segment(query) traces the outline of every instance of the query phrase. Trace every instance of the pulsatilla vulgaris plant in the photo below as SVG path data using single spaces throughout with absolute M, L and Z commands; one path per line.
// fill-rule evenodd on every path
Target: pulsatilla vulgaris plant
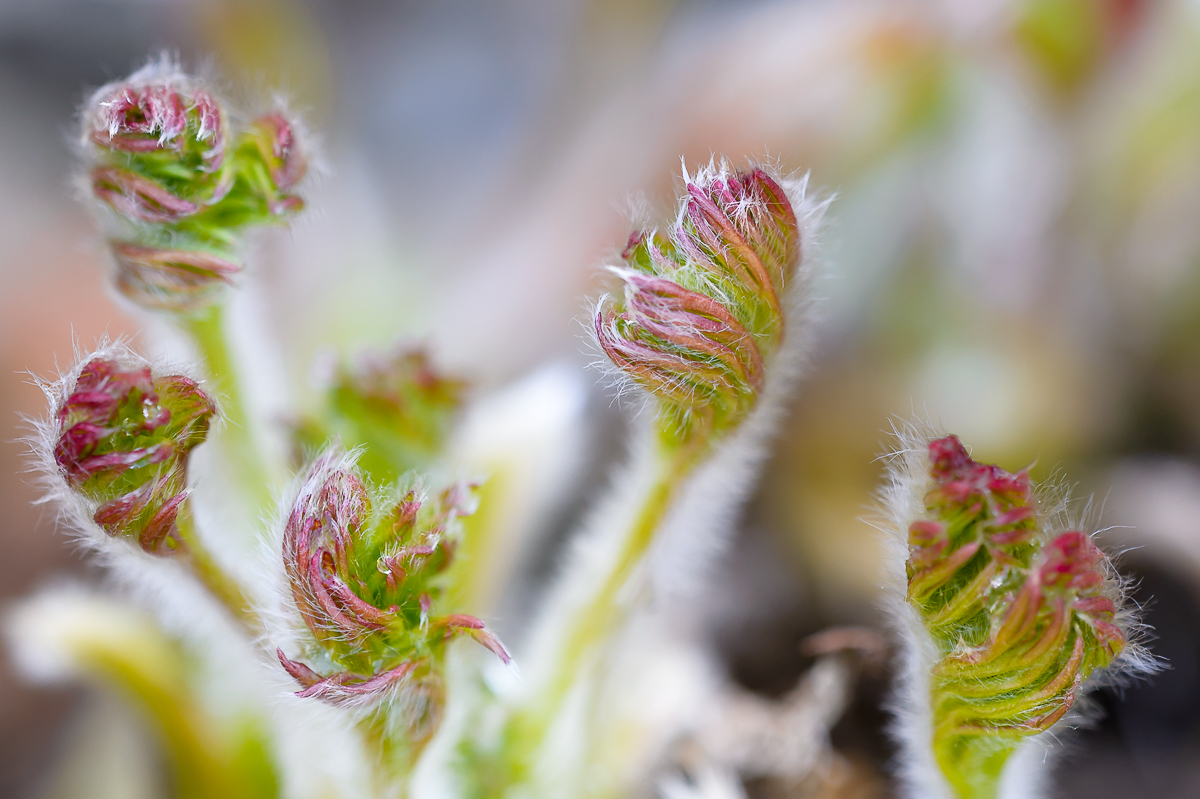
M 53 502 L 129 588 L 127 603 L 74 592 L 49 593 L 17 610 L 10 625 L 18 652 L 35 675 L 87 674 L 120 685 L 158 729 L 177 795 L 192 797 L 547 797 L 645 795 L 659 785 L 673 797 L 692 790 L 670 773 L 696 764 L 731 791 L 739 770 L 799 777 L 815 770 L 849 679 L 841 661 L 824 660 L 784 703 L 745 698 L 704 668 L 665 670 L 703 649 L 680 638 L 665 609 L 696 589 L 720 552 L 805 353 L 814 231 L 824 206 L 807 196 L 805 185 L 766 166 L 715 161 L 689 174 L 673 221 L 637 227 L 611 271 L 615 290 L 594 304 L 590 327 L 607 373 L 644 412 L 637 416 L 629 462 L 588 518 L 559 570 L 520 618 L 505 617 L 492 589 L 529 570 L 512 553 L 542 561 L 524 508 L 548 508 L 563 458 L 539 455 L 533 443 L 571 440 L 555 429 L 498 454 L 493 431 L 577 422 L 553 380 L 514 390 L 520 408 L 470 392 L 465 381 L 441 373 L 429 352 L 405 344 L 335 364 L 320 400 L 269 419 L 247 398 L 243 335 L 230 325 L 224 308 L 244 275 L 243 245 L 250 229 L 285 225 L 302 210 L 313 149 L 298 120 L 279 102 L 257 115 L 232 108 L 210 85 L 164 58 L 96 92 L 82 109 L 82 181 L 103 225 L 119 296 L 177 326 L 197 363 L 182 369 L 145 360 L 123 345 L 105 344 L 46 390 L 52 407 L 33 444 Z M 1060 724 L 1097 674 L 1144 661 L 1112 570 L 1087 534 L 1055 528 L 1024 476 L 973 463 L 954 438 L 906 454 L 890 497 L 906 547 L 902 615 L 913 647 L 903 733 L 922 795 L 992 796 L 1021 756 L 1023 741 Z M 637 696 L 682 696 L 679 714 L 653 715 Z M 782 723 L 812 750 L 781 753 L 775 732 Z M 272 433 L 291 435 L 291 446 L 271 446 Z
M 787 290 L 799 279 L 800 227 L 785 189 L 759 167 L 740 173 L 723 166 L 707 168 L 687 183 L 687 195 L 672 235 L 643 230 L 634 233 L 622 255 L 624 266 L 611 269 L 623 282 L 623 302 L 603 302 L 595 315 L 596 336 L 606 355 L 620 369 L 655 395 L 662 434 L 674 441 L 704 440 L 737 426 L 756 403 L 765 381 L 765 366 L 784 336 Z
M 308 468 L 283 530 L 282 553 L 292 601 L 312 638 L 306 649 L 314 658 L 308 664 L 291 660 L 280 649 L 277 653 L 282 665 L 302 687 L 297 696 L 320 698 L 339 705 L 369 705 L 380 698 L 395 699 L 404 706 L 396 713 L 404 727 L 400 736 L 411 748 L 421 746 L 436 729 L 444 698 L 441 664 L 445 641 L 459 633 L 473 637 L 508 664 L 511 655 L 479 619 L 462 613 L 443 613 L 443 574 L 453 559 L 460 532 L 459 518 L 474 512 L 471 486 L 456 484 L 430 498 L 412 487 L 394 495 L 370 491 L 353 466 L 352 458 L 329 453 L 316 459 Z M 324 675 L 311 667 L 320 664 Z
M 805 182 L 777 179 L 760 166 L 738 171 L 722 160 L 688 175 L 677 219 L 668 229 L 635 230 L 622 254 L 623 265 L 609 268 L 621 282 L 621 298 L 602 297 L 593 315 L 596 343 L 615 369 L 617 382 L 628 381 L 641 388 L 650 411 L 628 476 L 597 513 L 532 632 L 525 690 L 509 702 L 498 741 L 475 743 L 494 756 L 476 770 L 488 776 L 476 790 L 481 796 L 514 783 L 531 782 L 547 795 L 566 795 L 575 789 L 554 779 L 546 765 L 564 757 L 557 744 L 564 728 L 585 739 L 594 721 L 569 700 L 598 691 L 597 662 L 611 654 L 617 632 L 639 598 L 679 583 L 677 562 L 702 571 L 701 555 L 715 548 L 749 486 L 773 418 L 803 355 L 807 280 L 806 242 L 822 207 L 805 197 Z
M 180 509 L 186 498 L 186 466 L 189 452 L 204 440 L 216 406 L 192 379 L 179 375 L 153 376 L 148 366 L 125 366 L 115 358 L 99 356 L 84 364 L 69 394 L 59 404 L 53 420 L 54 460 L 70 487 L 85 501 L 97 503 L 91 519 L 110 535 L 131 537 L 147 552 L 155 552 L 165 544 L 178 544 L 172 536 Z
M 127 79 L 99 89 L 84 107 L 82 146 L 90 165 L 85 178 L 91 193 L 119 219 L 110 246 L 117 269 L 115 284 L 120 292 L 141 306 L 188 312 L 209 304 L 240 270 L 236 251 L 241 231 L 250 226 L 286 222 L 288 216 L 304 208 L 302 199 L 291 191 L 305 175 L 308 161 L 294 121 L 279 109 L 265 114 L 244 127 L 234 128 L 228 108 L 203 84 L 183 73 L 165 56 Z
M 1121 581 L 1089 533 L 1063 527 L 1064 511 L 1036 493 L 1026 472 L 1009 473 L 998 467 L 975 462 L 955 435 L 931 440 L 906 431 L 886 496 L 896 534 L 907 556 L 903 564 L 904 596 L 895 603 L 908 650 L 897 730 L 908 759 L 906 776 L 913 796 L 951 796 L 969 798 L 1036 795 L 1044 749 L 1031 747 L 1034 738 L 1067 718 L 1084 692 L 1099 680 L 1153 667 L 1136 638 L 1138 628 L 1123 601 Z

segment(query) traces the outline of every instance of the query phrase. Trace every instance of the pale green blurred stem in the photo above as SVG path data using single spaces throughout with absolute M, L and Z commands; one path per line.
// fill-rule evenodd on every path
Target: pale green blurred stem
M 215 438 L 215 442 L 223 448 L 232 481 L 259 515 L 271 512 L 273 505 L 273 492 L 277 485 L 276 474 L 264 455 L 264 451 L 254 434 L 238 371 L 230 350 L 222 305 L 215 304 L 181 320 L 183 325 L 193 337 L 213 389 L 220 399 L 225 425 Z
M 541 747 L 567 696 L 593 657 L 620 627 L 630 609 L 619 598 L 637 568 L 643 561 L 679 490 L 707 451 L 706 442 L 701 437 L 687 445 L 660 448 L 656 472 L 642 495 L 637 513 L 623 538 L 617 556 L 593 596 L 564 622 L 564 640 L 545 689 L 537 695 L 532 705 L 519 711 L 510 723 L 506 751 L 511 782 L 520 782 L 527 778 L 529 762 Z
M 173 774 L 176 794 L 180 799 L 208 799 L 219 796 L 231 799 L 265 799 L 257 783 L 233 769 L 204 712 L 198 707 L 185 682 L 186 665 L 160 633 L 147 626 L 132 636 L 125 634 L 108 635 L 99 630 L 74 642 L 79 658 L 95 673 L 106 678 L 138 704 L 158 733 Z
M 383 714 L 377 713 L 362 720 L 359 725 L 365 737 L 372 768 L 371 775 L 372 795 L 384 799 L 409 799 L 408 783 L 413 769 L 428 739 L 417 743 L 397 738 L 387 730 L 387 719 Z
M 202 797 L 215 795 L 213 791 L 228 791 L 230 787 L 225 780 L 225 770 L 211 752 L 211 744 L 194 723 L 195 709 L 191 707 L 174 682 L 179 674 L 148 674 L 129 652 L 99 649 L 91 653 L 96 669 L 127 690 L 151 719 L 161 735 L 182 796 Z
M 490 474 L 477 491 L 478 507 L 475 513 L 463 519 L 463 534 L 448 576 L 448 594 L 445 607 L 457 612 L 484 614 L 490 612 L 497 586 L 490 571 L 497 559 L 495 549 L 504 542 L 498 541 L 501 523 L 497 508 L 503 505 L 507 480 L 504 472 L 498 468 Z
M 176 529 L 185 548 L 184 556 L 189 567 L 200 582 L 217 600 L 221 602 L 248 631 L 255 635 L 261 633 L 261 622 L 243 591 L 215 560 L 198 536 L 189 508 L 185 505 L 181 510 L 176 520 Z
M 934 747 L 935 757 L 959 799 L 996 799 L 999 795 L 1000 783 L 1004 768 L 1019 742 L 1008 740 L 989 740 L 987 736 L 955 736 L 948 742 L 945 736 L 935 736 Z

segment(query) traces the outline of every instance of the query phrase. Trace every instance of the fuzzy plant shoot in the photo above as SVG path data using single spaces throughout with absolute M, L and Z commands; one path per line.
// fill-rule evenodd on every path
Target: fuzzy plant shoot
M 164 55 L 124 80 L 101 87 L 85 103 L 80 147 L 86 167 L 84 182 L 102 214 L 114 267 L 113 286 L 136 307 L 168 315 L 190 334 L 229 421 L 224 438 L 238 453 L 231 461 L 246 486 L 263 485 L 249 500 L 261 510 L 267 509 L 269 490 L 280 481 L 282 470 L 265 462 L 262 441 L 255 437 L 228 343 L 223 311 L 228 292 L 243 271 L 241 251 L 247 231 L 253 227 L 286 225 L 305 205 L 297 190 L 308 170 L 309 156 L 298 120 L 279 107 L 244 124 L 206 81 L 183 73 L 173 59 Z
M 186 466 L 190 451 L 204 440 L 217 407 L 193 380 L 181 375 L 153 376 L 149 366 L 125 365 L 115 358 L 100 356 L 87 360 L 54 415 L 53 459 L 67 485 L 85 501 L 97 505 L 91 519 L 110 535 L 128 537 L 149 553 L 178 546 L 176 519 L 186 498 Z
M 593 319 L 596 338 L 609 361 L 654 397 L 656 430 L 666 449 L 700 449 L 739 425 L 755 405 L 765 381 L 765 367 L 786 333 L 785 302 L 801 260 L 801 231 L 792 202 L 784 188 L 760 166 L 738 172 L 723 164 L 703 169 L 687 183 L 679 218 L 671 235 L 657 230 L 636 230 L 622 253 L 623 266 L 610 268 L 622 280 L 622 299 L 602 299 Z
M 425 468 L 434 463 L 444 447 L 463 400 L 466 385 L 463 381 L 438 373 L 427 350 L 402 346 L 388 353 L 365 353 L 347 362 L 337 363 L 325 389 L 321 408 L 295 424 L 294 439 L 300 452 L 319 450 L 327 440 L 338 439 L 348 448 L 361 448 L 357 466 L 380 484 L 392 482 L 409 470 Z
M 41 385 L 54 410 L 50 418 L 38 425 L 39 433 L 33 442 L 38 466 L 53 495 L 59 499 L 67 522 L 95 545 L 103 544 L 94 533 L 125 541 L 151 556 L 176 558 L 186 563 L 201 582 L 233 612 L 244 616 L 247 604 L 242 592 L 221 570 L 195 532 L 189 501 L 188 463 L 193 450 L 207 439 L 211 423 L 218 417 L 218 406 L 193 377 L 175 373 L 162 373 L 122 346 L 110 345 L 99 349 L 58 382 Z
M 135 304 L 155 310 L 190 313 L 212 304 L 241 268 L 238 255 L 242 232 L 251 226 L 286 223 L 288 217 L 303 208 L 301 197 L 291 192 L 303 178 L 308 164 L 293 121 L 281 111 L 270 112 L 241 129 L 233 125 L 229 109 L 204 82 L 184 74 L 165 56 L 126 79 L 100 88 L 87 101 L 83 116 L 82 147 L 89 165 L 86 180 L 92 196 L 110 211 L 114 227 L 110 244 L 117 265 L 117 289 Z
M 595 309 L 592 326 L 596 341 L 620 381 L 637 387 L 649 411 L 629 474 L 597 514 L 597 527 L 583 532 L 584 545 L 561 574 L 554 597 L 537 627 L 525 665 L 536 690 L 517 702 L 504 727 L 497 782 L 507 786 L 534 783 L 549 732 L 560 721 L 570 693 L 585 690 L 596 662 L 635 606 L 629 599 L 645 593 L 635 580 L 646 575 L 659 532 L 674 518 L 677 526 L 690 526 L 681 514 L 700 512 L 690 531 L 697 551 L 705 549 L 713 528 L 737 509 L 760 458 L 769 421 L 791 380 L 804 345 L 808 237 L 821 209 L 805 196 L 805 182 L 779 178 L 760 165 L 738 170 L 725 161 L 714 162 L 684 177 L 685 189 L 676 221 L 669 229 L 643 228 L 632 233 L 621 255 L 623 264 L 609 269 L 621 282 L 620 297 L 603 296 Z M 689 489 L 708 494 L 708 503 L 680 501 Z M 535 789 L 549 794 L 559 789 L 542 785 Z M 701 486 L 701 473 L 715 484 Z
M 1025 471 L 1009 473 L 999 467 L 975 462 L 956 436 L 914 442 L 898 456 L 887 498 L 894 528 L 905 550 L 903 600 L 896 605 L 908 651 L 897 731 L 906 753 L 911 796 L 950 796 L 962 799 L 1029 796 L 1036 792 L 1037 767 L 1016 756 L 1031 738 L 1054 728 L 1105 672 L 1147 669 L 1147 658 L 1133 637 L 1137 627 L 1123 601 L 1121 584 L 1108 560 L 1087 532 L 1058 529 L 1058 517 L 1045 509 Z
M 460 519 L 474 512 L 473 486 L 458 482 L 430 497 L 416 487 L 392 491 L 371 490 L 349 456 L 330 451 L 315 459 L 305 472 L 283 528 L 281 550 L 292 608 L 307 628 L 301 656 L 294 660 L 279 649 L 276 653 L 285 670 L 301 685 L 297 695 L 373 712 L 382 707 L 392 718 L 374 712 L 371 722 L 401 729 L 387 731 L 404 746 L 411 762 L 438 727 L 444 703 L 443 653 L 445 641 L 460 634 L 473 638 L 508 664 L 510 653 L 479 619 L 445 608 L 443 574 L 453 559 L 461 528 Z

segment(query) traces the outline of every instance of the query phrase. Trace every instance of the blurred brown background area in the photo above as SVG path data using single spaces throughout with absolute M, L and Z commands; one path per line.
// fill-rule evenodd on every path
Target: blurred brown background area
M 880 625 L 878 536 L 867 522 L 892 416 L 924 418 L 974 443 L 976 457 L 1048 477 L 1061 470 L 1099 498 L 1091 517 L 1122 556 L 1170 668 L 1149 684 L 1099 695 L 1105 718 L 1075 740 L 1060 772 L 1060 796 L 1200 796 L 1200 188 L 1200 6 L 1184 0 L 1002 0 L 898 2 L 679 0 L 461 0 L 416 2 L 307 0 L 0 0 L 0 579 L 0 600 L 9 601 L 62 574 L 96 580 L 55 525 L 24 465 L 21 414 L 42 414 L 42 397 L 25 372 L 48 376 L 103 334 L 139 336 L 142 326 L 111 301 L 92 223 L 72 195 L 73 112 L 86 90 L 123 75 L 159 49 L 178 50 L 188 66 L 211 64 L 235 99 L 252 106 L 282 87 L 322 139 L 326 173 L 313 192 L 312 213 L 293 231 L 256 242 L 255 277 L 287 372 L 300 387 L 319 348 L 424 335 L 447 367 L 495 385 L 552 356 L 587 364 L 577 320 L 603 261 L 626 240 L 631 192 L 665 213 L 677 188 L 678 160 L 770 158 L 837 196 L 826 219 L 813 367 L 798 394 L 739 537 L 715 579 L 736 612 L 713 623 L 713 640 L 739 681 L 766 694 L 783 691 L 807 665 L 797 642 L 832 624 Z M 115 718 L 85 692 L 22 685 L 5 660 L 0 667 L 0 796 L 69 795 L 65 752 Z M 863 771 L 864 792 L 886 796 L 885 674 L 867 678 L 834 741 Z

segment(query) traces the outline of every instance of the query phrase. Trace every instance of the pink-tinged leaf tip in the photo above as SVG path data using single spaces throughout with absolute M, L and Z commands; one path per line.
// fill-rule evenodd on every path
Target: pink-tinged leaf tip
M 94 358 L 84 365 L 72 388 L 55 412 L 56 438 L 52 458 L 69 486 L 97 504 L 93 520 L 111 535 L 135 538 L 146 551 L 156 552 L 173 531 L 175 519 L 186 496 L 186 464 L 191 450 L 204 441 L 217 406 L 193 380 L 179 375 L 154 376 L 147 366 L 128 367 L 111 358 Z

